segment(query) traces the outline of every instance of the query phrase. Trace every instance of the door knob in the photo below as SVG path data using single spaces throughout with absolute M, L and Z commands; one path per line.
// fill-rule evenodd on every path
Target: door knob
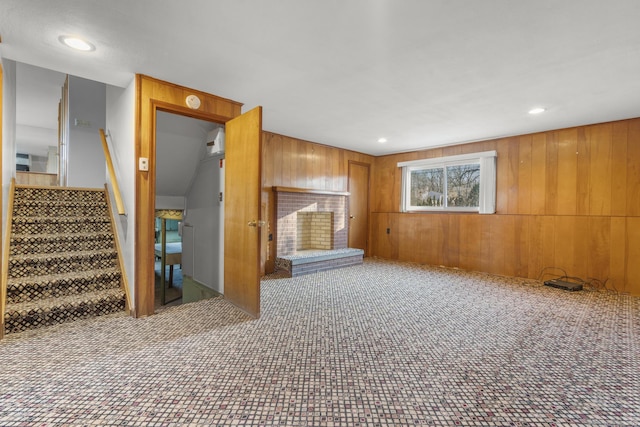
M 355 216 L 351 215 L 350 214 L 350 219 L 355 219 Z
M 259 220 L 251 220 L 253 221 L 249 221 L 247 225 L 251 227 L 261 227 L 265 225 L 266 223 L 265 221 Z

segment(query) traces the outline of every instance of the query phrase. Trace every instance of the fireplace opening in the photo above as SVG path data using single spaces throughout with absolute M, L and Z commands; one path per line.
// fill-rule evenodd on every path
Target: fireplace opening
M 296 251 L 319 250 L 329 250 L 333 249 L 333 212 L 309 212 L 297 211 Z

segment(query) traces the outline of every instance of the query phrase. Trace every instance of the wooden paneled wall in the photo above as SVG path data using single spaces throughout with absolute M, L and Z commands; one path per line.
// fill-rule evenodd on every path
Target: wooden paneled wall
M 275 258 L 275 241 L 269 241 L 268 234 L 273 230 L 275 218 L 273 186 L 339 191 L 348 191 L 348 162 L 351 160 L 369 164 L 373 164 L 374 157 L 368 155 L 293 138 L 269 132 L 263 132 L 263 218 L 268 224 L 266 235 L 262 240 L 267 247 L 262 253 L 267 253 L 265 266 L 266 272 L 272 271 Z
M 429 150 L 378 157 L 374 160 L 371 229 L 372 255 L 384 258 L 467 269 L 518 277 L 539 278 L 544 271 L 544 280 L 562 274 L 561 269 L 571 276 L 608 282 L 606 287 L 640 296 L 640 119 L 631 119 Z M 497 213 L 493 215 L 450 213 L 400 213 L 401 170 L 396 164 L 401 161 L 483 151 L 497 150 Z

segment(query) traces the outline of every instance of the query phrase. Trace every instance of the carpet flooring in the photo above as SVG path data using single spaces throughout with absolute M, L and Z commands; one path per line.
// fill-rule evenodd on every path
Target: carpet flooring
M 0 343 L 0 426 L 78 426 L 82 425 L 169 426 L 416 426 L 636 426 L 640 425 L 640 298 L 593 290 L 572 293 L 543 286 L 538 282 L 408 264 L 366 259 L 363 265 L 292 278 L 266 277 L 262 282 L 262 316 L 252 320 L 221 298 L 160 309 L 155 316 L 135 319 L 119 314 L 11 335 Z

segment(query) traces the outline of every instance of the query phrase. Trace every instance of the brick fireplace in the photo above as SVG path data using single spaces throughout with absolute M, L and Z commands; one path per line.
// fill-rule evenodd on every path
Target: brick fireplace
M 276 210 L 276 269 L 289 271 L 292 276 L 355 264 L 362 262 L 363 250 L 348 248 L 348 192 L 341 192 L 284 187 L 274 187 Z

